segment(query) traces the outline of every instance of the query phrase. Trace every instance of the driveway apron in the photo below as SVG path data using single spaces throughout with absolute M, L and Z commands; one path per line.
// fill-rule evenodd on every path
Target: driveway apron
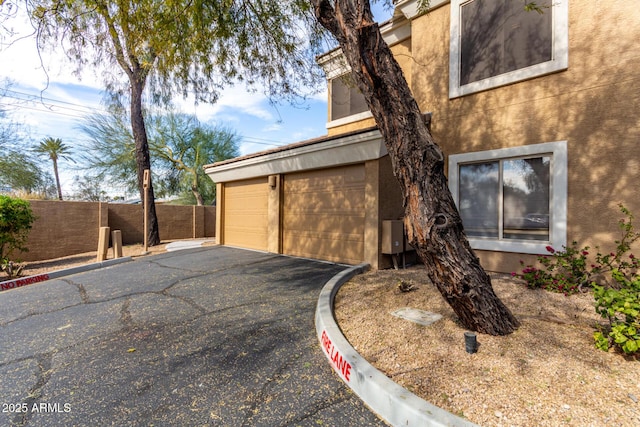
M 171 252 L 0 293 L 0 425 L 55 426 L 117 425 L 126 426 L 380 426 L 384 424 L 364 406 L 332 372 L 317 342 L 313 323 L 315 306 L 322 286 L 345 266 L 224 247 L 210 247 Z

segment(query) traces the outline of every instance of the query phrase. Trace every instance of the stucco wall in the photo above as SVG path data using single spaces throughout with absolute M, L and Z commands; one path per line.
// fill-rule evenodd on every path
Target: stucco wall
M 404 215 L 403 199 L 400 185 L 393 173 L 390 157 L 387 155 L 377 161 L 379 184 L 378 208 L 380 220 L 378 226 L 379 235 L 378 248 L 378 269 L 393 267 L 392 259 L 390 255 L 386 255 L 381 253 L 382 225 L 382 221 L 389 220 L 402 219 Z M 405 255 L 407 261 L 415 262 L 415 253 L 409 253 Z
M 333 127 L 327 129 L 327 135 L 332 136 L 339 135 L 359 130 L 368 128 L 376 125 L 375 121 L 372 117 L 362 120 L 356 121 L 342 125 Z
M 633 2 L 577 0 L 569 2 L 569 70 L 450 100 L 448 95 L 449 75 L 449 5 L 439 8 L 413 21 L 412 28 L 413 53 L 416 64 L 413 68 L 413 91 L 422 111 L 433 111 L 432 130 L 435 138 L 447 155 L 452 154 L 564 140 L 568 143 L 568 242 L 575 240 L 581 244 L 600 245 L 604 251 L 612 248 L 617 235 L 617 222 L 621 216 L 616 205 L 621 202 L 640 215 L 640 201 L 636 185 L 640 176 L 640 59 L 637 46 L 640 35 L 640 10 Z M 479 252 L 484 267 L 491 270 L 512 271 L 518 267 L 519 258 L 532 259 L 518 254 Z
M 21 254 L 14 254 L 14 258 L 24 261 L 32 261 L 56 258 L 86 252 L 96 251 L 98 243 L 98 231 L 100 226 L 108 226 L 113 230 L 121 230 L 122 234 L 123 244 L 143 243 L 143 218 L 142 205 L 112 204 L 92 202 L 52 201 L 31 200 L 30 205 L 37 218 L 30 233 L 27 245 L 29 252 Z M 168 240 L 203 237 L 215 237 L 215 207 L 207 206 L 177 206 L 156 204 L 160 236 L 162 240 Z

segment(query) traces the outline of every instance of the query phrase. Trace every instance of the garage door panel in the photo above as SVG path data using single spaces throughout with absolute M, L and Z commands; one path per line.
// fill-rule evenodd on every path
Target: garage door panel
M 284 205 L 286 209 L 290 209 L 294 211 L 334 212 L 341 210 L 348 212 L 356 210 L 363 210 L 365 205 L 364 195 L 362 189 L 344 190 L 335 189 L 331 191 L 301 193 L 297 193 L 294 199 L 285 197 L 285 201 Z M 291 192 L 288 194 L 295 194 Z
M 362 255 L 364 248 L 362 237 L 358 235 L 351 236 L 342 234 L 338 236 L 332 236 L 327 234 L 319 235 L 310 234 L 297 234 L 299 245 L 298 243 L 295 255 L 310 258 L 320 259 L 351 264 L 356 264 L 362 262 Z
M 283 252 L 287 254 L 353 264 L 362 262 L 364 251 L 365 187 L 365 173 L 363 164 L 317 171 L 310 171 L 286 175 L 284 181 L 283 220 L 282 224 L 283 236 Z
M 229 245 L 261 250 L 266 250 L 268 244 L 267 239 L 268 183 L 266 178 L 248 180 L 225 184 L 224 201 L 224 244 Z
M 297 215 L 290 219 L 286 224 L 288 233 L 294 233 L 311 232 L 311 227 L 309 227 L 309 222 L 314 223 L 313 232 L 337 234 L 350 234 L 363 235 L 364 231 L 364 220 L 363 216 L 349 216 L 339 214 L 339 217 L 331 216 L 324 214 L 311 214 L 307 213 L 305 216 Z

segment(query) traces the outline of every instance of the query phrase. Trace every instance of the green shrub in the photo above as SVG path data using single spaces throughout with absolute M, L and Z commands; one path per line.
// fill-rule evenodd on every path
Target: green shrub
M 10 259 L 15 250 L 25 252 L 29 250 L 25 246 L 29 232 L 35 219 L 30 206 L 28 202 L 21 199 L 0 195 L 0 265 L 5 272 L 11 276 L 15 267 L 13 263 Z
M 608 319 L 609 325 L 594 333 L 596 347 L 606 351 L 613 347 L 629 355 L 640 355 L 640 275 L 637 275 L 631 280 L 615 269 L 611 275 L 620 284 L 620 289 L 608 288 L 602 286 L 594 285 L 594 297 L 596 301 L 596 311 L 604 318 Z

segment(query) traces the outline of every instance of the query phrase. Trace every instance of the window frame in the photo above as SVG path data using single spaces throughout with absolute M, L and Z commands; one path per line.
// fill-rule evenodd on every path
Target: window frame
M 460 58 L 461 42 L 461 8 L 472 1 L 483 1 L 481 0 L 451 0 L 450 48 L 449 71 L 449 95 L 450 99 L 494 88 L 564 70 L 568 68 L 568 0 L 552 0 L 553 15 L 552 20 L 552 59 L 548 61 L 473 82 L 460 86 L 460 72 L 461 62 Z M 532 11 L 528 13 L 538 13 Z
M 451 193 L 457 206 L 459 206 L 459 181 L 459 165 L 546 155 L 551 156 L 549 211 L 549 241 L 544 241 L 505 239 L 467 236 L 472 248 L 480 250 L 534 254 L 545 254 L 547 245 L 559 248 L 567 244 L 567 209 L 568 179 L 567 174 L 568 168 L 567 141 L 557 141 L 538 144 L 484 151 L 451 155 L 449 156 L 448 165 L 449 176 L 448 180 Z M 503 228 L 503 223 L 498 225 Z
M 341 80 L 349 73 L 345 73 L 328 80 L 329 91 L 329 121 L 326 127 L 335 126 L 360 120 L 371 117 L 373 117 L 371 112 L 367 106 L 365 110 L 356 113 L 350 114 L 334 119 L 333 117 L 334 113 L 333 109 L 334 97 L 334 82 L 341 81 L 343 85 L 343 87 L 349 90 L 350 103 L 352 99 L 352 91 L 357 90 L 360 95 L 363 96 L 356 87 L 351 87 Z

